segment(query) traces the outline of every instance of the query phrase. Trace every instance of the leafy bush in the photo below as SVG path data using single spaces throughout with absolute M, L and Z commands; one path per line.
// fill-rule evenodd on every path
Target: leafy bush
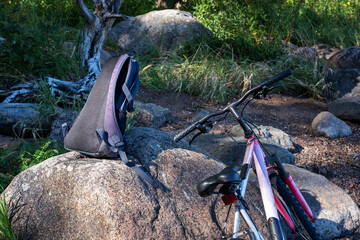
M 336 0 L 328 0 L 312 1 L 308 0 L 302 1 L 291 0 L 283 1 L 247 0 L 243 1 L 235 0 L 196 0 L 191 6 L 194 16 L 207 27 L 213 31 L 218 39 L 231 44 L 234 48 L 235 53 L 249 57 L 255 60 L 262 60 L 272 58 L 278 54 L 278 49 L 281 44 L 281 40 L 291 41 L 301 46 L 310 45 L 317 43 L 326 43 L 341 47 L 346 47 L 359 44 L 360 19 L 359 14 L 360 6 L 357 0 L 350 1 L 346 0 L 334 1 Z
M 120 13 L 130 16 L 136 16 L 141 15 L 147 13 L 156 9 L 156 1 L 152 0 L 124 0 L 120 8 Z

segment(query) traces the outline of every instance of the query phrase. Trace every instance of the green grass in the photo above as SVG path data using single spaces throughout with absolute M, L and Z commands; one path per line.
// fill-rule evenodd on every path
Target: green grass
M 11 226 L 11 224 L 8 217 L 8 213 L 6 203 L 5 197 L 3 194 L 2 197 L 0 201 L 0 238 L 6 240 L 14 240 L 18 239 L 15 234 Z
M 271 77 L 289 68 L 294 72 L 292 76 L 283 81 L 286 91 L 291 94 L 322 98 L 322 89 L 324 85 L 323 77 L 320 72 L 321 63 L 317 62 L 312 62 L 295 56 L 281 55 L 271 60 L 267 60 L 255 62 L 243 58 L 239 58 L 231 54 L 231 50 L 228 46 L 218 49 L 213 49 L 208 45 L 204 44 L 200 44 L 194 54 L 187 56 L 169 55 L 165 57 L 156 59 L 139 58 L 139 61 L 144 63 L 140 73 L 141 78 L 141 83 L 145 86 L 150 88 L 169 89 L 194 95 L 207 99 L 219 101 L 226 101 L 229 99 L 240 95 L 250 88 Z

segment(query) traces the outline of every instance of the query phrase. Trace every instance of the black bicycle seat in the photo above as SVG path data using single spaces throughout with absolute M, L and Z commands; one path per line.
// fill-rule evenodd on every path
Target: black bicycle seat
M 205 197 L 210 196 L 217 186 L 217 185 L 222 184 L 238 184 L 241 182 L 240 177 L 239 173 L 238 175 L 239 167 L 236 165 L 231 165 L 225 168 L 219 173 L 209 177 L 203 180 L 197 185 L 197 189 L 198 193 L 201 197 Z

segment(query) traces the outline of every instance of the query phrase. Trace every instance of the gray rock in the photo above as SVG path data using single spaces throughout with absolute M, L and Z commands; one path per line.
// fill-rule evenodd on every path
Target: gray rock
M 352 132 L 350 128 L 347 124 L 336 117 L 331 113 L 329 112 L 320 112 L 315 118 L 312 123 L 312 127 L 314 135 L 319 136 L 325 136 L 329 138 L 335 138 L 339 137 L 348 136 L 352 134 Z
M 116 25 L 108 32 L 107 36 L 110 40 L 117 41 L 121 52 L 126 52 L 131 51 L 142 54 L 145 54 L 155 50 L 160 52 L 163 50 L 176 49 L 182 46 L 186 42 L 205 36 L 211 35 L 210 31 L 206 28 L 189 13 L 187 12 L 176 10 L 162 10 L 160 11 L 153 11 L 143 15 L 137 16 L 131 20 L 121 22 Z
M 88 239 L 218 239 L 221 234 L 221 226 L 226 216 L 227 209 L 216 196 L 205 198 L 200 198 L 195 189 L 196 184 L 206 177 L 218 173 L 224 166 L 199 153 L 177 148 L 163 151 L 154 159 L 150 168 L 151 175 L 156 177 L 169 191 L 154 189 L 146 184 L 129 168 L 119 161 L 84 158 L 81 154 L 72 152 L 49 159 L 19 174 L 12 182 L 5 191 L 12 226 L 19 239 Z M 265 231 L 267 227 L 262 215 L 263 211 L 260 200 L 259 191 L 253 191 L 257 188 L 250 183 L 248 187 L 248 193 L 247 200 L 250 204 L 252 216 L 261 231 Z
M 329 97 L 334 98 L 340 98 L 346 96 L 353 96 L 360 95 L 360 90 L 359 92 L 360 84 L 360 69 L 340 69 L 335 71 L 331 70 L 330 70 L 326 73 L 325 78 L 326 83 L 330 84 L 330 92 Z
M 285 165 L 286 169 L 290 172 L 296 184 L 311 208 L 316 220 L 315 227 L 323 239 L 333 239 L 347 236 L 355 231 L 360 225 L 360 211 L 357 205 L 348 194 L 347 194 L 340 188 L 325 178 L 325 177 L 318 174 L 312 173 L 304 169 L 291 165 Z
M 136 125 L 138 126 L 151 127 L 158 128 L 165 124 L 170 122 L 173 120 L 172 113 L 169 109 L 165 108 L 162 107 L 153 103 L 145 103 L 137 102 L 135 103 L 137 112 L 135 112 L 135 117 Z
M 103 49 L 101 49 L 100 52 L 100 63 L 101 67 L 113 56 L 110 53 Z
M 293 142 L 291 138 L 288 134 L 281 130 L 270 126 L 266 126 L 260 125 L 255 131 L 258 135 L 259 139 L 264 143 L 275 145 L 286 149 L 291 152 L 295 152 L 295 147 Z M 231 134 L 235 136 L 244 137 L 244 133 L 242 128 L 238 125 L 237 125 L 232 128 L 231 133 Z M 259 129 L 259 134 L 258 132 Z
M 217 173 L 225 166 L 205 155 L 184 148 L 184 143 L 177 144 L 170 140 L 173 136 L 155 129 L 136 128 L 129 131 L 128 137 L 128 153 L 140 158 L 138 162 L 144 163 L 150 174 L 155 177 L 164 185 L 164 189 L 155 189 L 140 179 L 136 173 L 119 161 L 87 158 L 78 153 L 72 152 L 51 158 L 18 174 L 4 192 L 12 226 L 19 239 L 141 239 L 218 239 L 221 234 L 221 227 L 224 222 L 228 210 L 216 195 L 206 198 L 200 198 L 195 189 L 196 184 L 205 178 Z M 349 196 L 322 176 L 286 164 L 287 170 L 291 173 L 299 188 L 312 208 L 317 221 L 315 226 L 325 239 L 340 237 L 356 229 L 359 225 L 359 209 Z M 250 208 L 250 214 L 258 228 L 264 235 L 266 240 L 269 236 L 260 194 L 253 174 L 248 185 L 245 198 Z M 231 233 L 232 227 L 230 223 L 226 233 Z M 233 211 L 229 217 L 229 224 L 233 218 Z M 242 231 L 246 226 L 242 220 Z
M 49 130 L 51 124 L 47 118 L 41 118 L 39 113 L 37 109 L 39 107 L 35 104 L 25 103 L 0 103 L 0 134 L 11 136 L 16 136 L 27 137 L 32 136 L 32 132 L 36 132 L 41 134 Z
M 236 163 L 242 163 L 246 147 L 246 140 L 242 137 L 236 137 L 232 138 L 228 136 L 223 136 L 207 134 L 198 137 L 193 143 L 193 145 L 199 148 L 223 162 L 224 164 L 229 165 Z M 268 144 L 264 143 L 265 148 L 272 154 L 277 154 L 283 163 L 288 163 L 295 164 L 295 156 L 285 149 L 272 144 Z
M 330 85 L 331 92 L 334 98 L 342 97 L 348 94 L 352 96 L 356 95 L 353 90 L 360 82 L 360 47 L 350 47 L 334 54 L 327 62 L 324 66 L 323 71 L 325 74 L 325 82 Z M 359 89 L 355 92 L 359 93 Z
M 344 97 L 337 99 L 333 102 L 331 102 L 328 106 L 328 111 L 335 115 L 337 117 L 341 119 L 347 120 L 360 121 L 360 95 L 353 97 Z
M 315 48 L 311 47 L 299 47 L 292 51 L 292 54 L 310 62 L 314 64 L 316 61 L 318 57 L 318 54 Z
M 65 112 L 59 115 L 53 122 L 51 128 L 51 132 L 49 137 L 53 140 L 63 144 L 64 142 L 63 129 L 62 125 L 66 123 L 66 126 L 64 130 L 66 131 L 70 130 L 75 120 L 79 113 L 75 111 L 73 112 Z M 66 135 L 67 132 L 64 134 Z
M 317 52 L 319 58 L 322 59 L 326 59 L 326 60 L 330 59 L 333 55 L 341 50 L 335 47 L 331 46 L 327 44 L 316 44 L 318 45 L 314 45 L 313 47 Z
M 326 65 L 325 68 L 331 68 L 332 70 L 347 69 L 360 69 L 360 47 L 350 47 L 335 53 L 329 60 Z

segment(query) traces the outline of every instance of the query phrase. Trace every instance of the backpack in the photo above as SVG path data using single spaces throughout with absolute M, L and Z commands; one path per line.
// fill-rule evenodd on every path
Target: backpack
M 125 54 L 118 58 L 113 58 L 107 61 L 103 68 L 90 92 L 87 100 L 83 108 L 80 112 L 73 125 L 65 137 L 64 141 L 64 145 L 66 149 L 80 152 L 88 156 L 100 158 L 115 158 L 119 157 L 123 162 L 145 180 L 155 186 L 156 184 L 155 180 L 148 175 L 140 168 L 128 160 L 125 151 L 125 145 L 123 136 L 126 128 L 126 120 L 127 112 L 133 112 L 134 97 L 139 87 L 139 65 L 137 61 L 133 59 L 133 55 Z

